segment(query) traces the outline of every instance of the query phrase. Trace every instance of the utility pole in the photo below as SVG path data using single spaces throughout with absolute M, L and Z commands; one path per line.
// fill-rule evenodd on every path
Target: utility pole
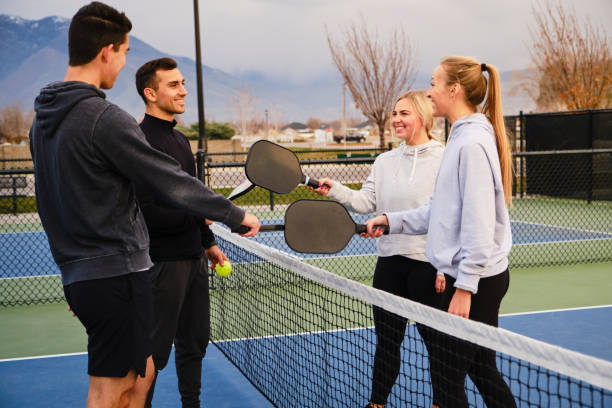
M 347 128 L 346 113 L 346 81 L 343 82 L 342 103 L 342 131 L 344 135 L 344 147 L 346 151 Z
M 268 140 L 270 139 L 269 134 L 269 124 L 268 109 L 265 109 L 265 123 L 266 139 Z

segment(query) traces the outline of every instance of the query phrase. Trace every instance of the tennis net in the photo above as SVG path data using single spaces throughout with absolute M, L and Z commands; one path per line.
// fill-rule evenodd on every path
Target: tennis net
M 218 243 L 233 264 L 232 274 L 225 278 L 213 277 L 211 294 L 211 339 L 219 349 L 275 407 L 364 407 L 370 399 L 377 338 L 372 316 L 372 306 L 383 309 L 399 319 L 408 319 L 401 347 L 401 363 L 396 381 L 393 368 L 378 365 L 377 391 L 394 384 L 387 401 L 387 407 L 430 407 L 434 401 L 441 406 L 511 406 L 488 373 L 476 378 L 482 379 L 477 388 L 470 378 L 461 376 L 461 391 L 453 390 L 452 374 L 461 363 L 462 353 L 475 345 L 484 353 L 494 353 L 497 367 L 517 406 L 536 407 L 599 407 L 612 406 L 612 363 L 519 335 L 509 331 L 466 320 L 350 280 L 307 264 L 293 256 L 235 235 L 214 224 Z

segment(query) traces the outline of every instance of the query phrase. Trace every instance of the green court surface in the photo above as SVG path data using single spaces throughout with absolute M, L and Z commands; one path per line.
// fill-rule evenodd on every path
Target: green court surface
M 557 266 L 534 268 L 515 268 L 511 270 L 511 279 L 510 288 L 502 304 L 501 313 L 514 313 L 612 304 L 612 262 Z M 0 320 L 2 327 L 0 331 L 0 359 L 79 352 L 86 351 L 86 335 L 78 320 L 67 311 L 65 302 L 50 304 L 0 308 Z

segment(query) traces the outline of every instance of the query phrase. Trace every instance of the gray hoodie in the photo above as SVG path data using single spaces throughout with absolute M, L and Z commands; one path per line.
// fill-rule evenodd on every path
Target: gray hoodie
M 484 115 L 477 113 L 460 119 L 453 124 L 440 169 L 433 196 L 429 202 L 417 209 L 405 212 L 387 213 L 391 233 L 418 234 L 428 233 L 426 256 L 439 271 L 456 278 L 455 287 L 477 293 L 479 278 L 494 276 L 506 270 L 508 266 L 508 256 L 512 243 L 509 216 L 505 202 L 499 161 L 493 128 Z
M 363 184 L 361 190 L 353 190 L 337 182 L 333 182 L 328 196 L 340 202 L 355 212 L 364 214 L 374 212 L 378 215 L 387 212 L 406 210 L 416 208 L 427 202 L 433 192 L 435 180 L 443 154 L 444 148 L 442 144 L 433 140 L 425 144 L 413 146 L 402 143 L 400 147 L 380 155 L 375 161 L 367 180 Z M 409 235 L 387 235 L 379 238 L 377 244 L 378 251 L 380 256 L 402 255 L 416 260 L 427 261 L 424 252 L 426 235 L 413 236 Z
M 149 237 L 143 216 L 135 196 L 134 181 L 143 184 L 170 205 L 185 209 L 196 216 L 222 222 L 234 229 L 240 226 L 245 212 L 221 196 L 216 194 L 198 180 L 183 171 L 179 163 L 171 157 L 151 147 L 134 119 L 118 107 L 105 100 L 105 94 L 94 86 L 82 82 L 70 81 L 53 83 L 42 89 L 35 103 L 36 115 L 30 131 L 30 144 L 34 165 L 37 206 L 43 226 L 48 237 L 52 254 L 61 272 L 64 286 L 80 281 L 113 277 L 148 269 L 152 264 L 149 255 Z

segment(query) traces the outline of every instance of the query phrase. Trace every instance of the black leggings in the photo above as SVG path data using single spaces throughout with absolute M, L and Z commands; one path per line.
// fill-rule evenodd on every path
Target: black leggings
M 433 336 L 427 345 L 436 344 L 429 349 L 432 384 L 439 408 L 454 407 L 468 407 L 464 386 L 466 373 L 470 377 L 478 389 L 487 407 L 517 407 L 513 396 L 497 368 L 495 351 L 437 332 L 433 332 L 430 328 L 424 337 Z M 498 315 L 501 301 L 508 289 L 509 283 L 509 273 L 507 269 L 504 273 L 487 278 L 480 279 L 477 294 L 472 295 L 469 319 L 481 322 L 496 327 L 498 326 Z M 446 291 L 442 305 L 446 311 L 455 291 L 454 284 L 456 280 L 446 274 Z
M 439 308 L 442 301 L 442 295 L 435 292 L 436 269 L 429 263 L 415 260 L 400 256 L 393 256 L 389 257 L 379 257 L 374 274 L 373 287 L 433 307 Z M 401 347 L 405 334 L 407 319 L 374 306 L 373 311 L 377 341 L 374 362 L 372 384 L 371 403 L 385 404 L 399 373 L 401 364 Z

